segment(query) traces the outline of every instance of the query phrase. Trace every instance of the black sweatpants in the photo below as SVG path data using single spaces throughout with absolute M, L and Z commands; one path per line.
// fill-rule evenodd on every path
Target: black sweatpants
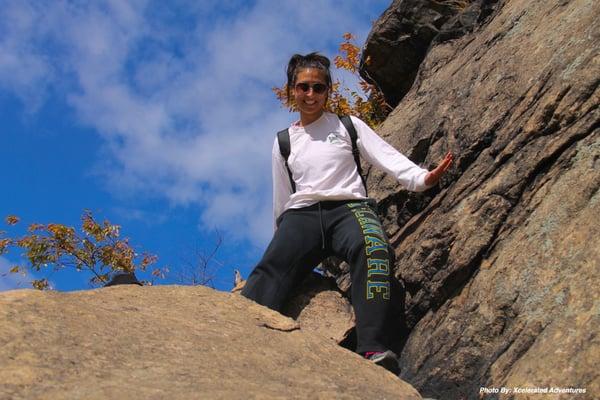
M 269 308 L 279 311 L 293 288 L 325 258 L 333 254 L 349 263 L 352 283 L 351 298 L 356 317 L 357 331 L 357 353 L 363 353 L 369 351 L 384 351 L 389 349 L 385 326 L 390 303 L 390 278 L 391 258 L 388 252 L 388 244 L 379 219 L 370 203 L 366 201 L 327 201 L 299 209 L 289 209 L 280 216 L 275 234 L 263 257 L 250 275 L 242 292 L 243 295 Z

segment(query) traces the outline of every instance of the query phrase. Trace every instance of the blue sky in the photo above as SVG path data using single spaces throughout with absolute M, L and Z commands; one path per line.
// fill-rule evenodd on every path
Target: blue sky
M 46 1 L 4 0 L 0 13 L 0 169 L 3 175 L 0 202 L 1 230 L 7 230 L 3 223 L 5 215 L 19 215 L 22 223 L 8 231 L 17 236 L 31 223 L 60 223 L 78 227 L 84 209 L 121 226 L 121 232 L 136 248 L 159 255 L 158 267 L 167 266 L 172 270 L 162 284 L 181 283 L 180 272 L 195 259 L 194 254 L 206 254 L 213 249 L 218 231 L 223 241 L 212 266 L 219 269 L 213 284 L 217 289 L 230 290 L 234 267 L 246 277 L 261 256 L 272 235 L 270 154 L 274 135 L 294 118 L 276 99 L 270 88 L 284 84 L 286 63 L 292 54 L 319 51 L 333 58 L 345 32 L 352 32 L 362 46 L 372 24 L 392 2 L 388 0 L 242 1 L 233 0 L 173 1 L 119 0 L 93 1 Z M 52 288 L 59 290 L 89 289 L 87 274 L 62 271 L 50 274 Z M 0 276 L 0 291 L 27 286 L 30 279 L 43 275 Z M 14 251 L 0 257 L 0 275 L 22 259 Z M 335 77 L 353 86 L 353 78 L 334 73 Z

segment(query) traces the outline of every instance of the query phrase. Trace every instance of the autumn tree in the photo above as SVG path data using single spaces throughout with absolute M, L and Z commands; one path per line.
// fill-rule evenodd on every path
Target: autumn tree
M 337 80 L 332 84 L 329 100 L 326 106 L 328 111 L 340 115 L 355 115 L 374 128 L 383 122 L 392 109 L 385 101 L 383 94 L 377 87 L 367 82 L 359 76 L 360 49 L 355 43 L 355 37 L 347 32 L 343 37 L 343 41 L 339 47 L 339 54 L 334 57 L 334 66 L 341 71 L 348 71 L 357 78 L 359 90 L 350 89 Z M 287 83 L 282 88 L 276 87 L 272 89 L 281 102 L 292 111 L 298 111 L 292 99 L 287 99 Z M 369 58 L 364 62 L 369 63 Z
M 111 273 L 117 271 L 133 272 L 137 270 L 144 271 L 157 262 L 157 256 L 147 253 L 137 253 L 129 243 L 129 239 L 120 237 L 120 226 L 111 224 L 107 219 L 101 222 L 96 221 L 91 212 L 85 211 L 81 218 L 81 227 L 80 231 L 68 226 L 54 223 L 48 224 L 30 224 L 27 230 L 27 234 L 18 238 L 7 237 L 5 231 L 0 231 L 0 256 L 10 249 L 20 249 L 28 262 L 28 266 L 16 265 L 3 275 L 24 272 L 28 269 L 37 272 L 51 268 L 55 271 L 70 268 L 79 271 L 86 271 L 91 274 L 90 283 L 96 287 L 107 282 Z M 49 288 L 48 278 L 30 281 L 33 287 L 42 290 Z M 162 269 L 154 268 L 151 273 L 152 279 L 147 284 L 153 283 L 155 279 L 163 278 L 168 269 Z M 15 216 L 8 216 L 5 221 L 8 226 L 19 224 L 19 218 Z

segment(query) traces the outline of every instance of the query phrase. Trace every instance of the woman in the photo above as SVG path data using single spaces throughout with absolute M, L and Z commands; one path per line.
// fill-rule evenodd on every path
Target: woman
M 349 262 L 352 283 L 351 298 L 356 317 L 357 331 L 357 352 L 397 374 L 398 370 L 397 356 L 388 350 L 385 323 L 390 303 L 391 261 L 386 238 L 379 219 L 369 201 L 353 155 L 350 136 L 338 116 L 324 111 L 332 85 L 328 59 L 316 52 L 303 56 L 296 53 L 289 62 L 287 72 L 288 99 L 293 98 L 301 118 L 288 129 L 291 150 L 288 161 L 290 176 L 276 138 L 272 152 L 275 234 L 262 259 L 248 278 L 242 294 L 258 303 L 279 311 L 294 285 L 298 284 L 323 258 L 334 255 Z M 357 145 L 361 155 L 373 165 L 396 177 L 408 190 L 422 191 L 436 184 L 452 162 L 452 156 L 449 152 L 439 166 L 430 172 L 417 166 L 385 142 L 360 119 L 351 116 L 357 135 Z

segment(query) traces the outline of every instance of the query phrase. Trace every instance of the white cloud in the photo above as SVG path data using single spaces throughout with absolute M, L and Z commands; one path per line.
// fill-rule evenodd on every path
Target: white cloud
M 0 292 L 3 291 L 18 289 L 33 289 L 31 282 L 36 279 L 48 279 L 48 289 L 54 290 L 57 287 L 53 279 L 51 279 L 52 272 L 45 271 L 45 274 L 33 272 L 21 268 L 18 273 L 12 273 L 8 271 L 16 265 L 22 266 L 27 264 L 22 262 L 18 263 L 15 263 L 4 257 L 0 256 Z
M 111 211 L 121 220 L 126 221 L 135 221 L 144 225 L 148 226 L 152 226 L 159 225 L 164 223 L 168 220 L 169 216 L 166 212 L 151 212 L 144 210 L 136 208 L 127 208 L 117 206 L 119 207 L 113 207 Z
M 30 5 L 10 2 L 0 7 L 0 88 L 11 91 L 21 98 L 30 111 L 35 111 L 43 100 L 47 87 L 46 82 L 52 79 L 53 72 L 51 64 L 36 45 L 35 39 L 39 32 L 37 25 L 37 13 Z
M 110 190 L 131 195 L 148 194 L 167 198 L 172 204 L 194 204 L 202 209 L 201 223 L 262 244 L 270 238 L 272 226 L 271 220 L 270 153 L 275 132 L 288 124 L 290 117 L 281 108 L 269 88 L 284 83 L 285 64 L 293 53 L 321 50 L 325 53 L 341 40 L 342 33 L 351 31 L 363 38 L 371 25 L 361 10 L 365 3 L 359 0 L 340 2 L 332 0 L 311 2 L 260 0 L 249 6 L 239 1 L 217 2 L 221 14 L 207 14 L 211 7 L 177 2 L 188 14 L 177 17 L 162 11 L 165 3 L 117 0 L 91 3 L 16 1 L 8 1 L 0 15 L 4 36 L 0 41 L 0 86 L 12 91 L 25 100 L 44 98 L 47 86 L 60 88 L 83 123 L 94 128 L 105 140 L 102 161 L 96 169 Z M 176 25 L 184 17 L 187 24 Z
M 17 273 L 10 273 L 9 270 L 14 266 L 5 258 L 0 256 L 0 292 L 15 289 L 32 288 L 30 283 L 31 279 L 27 274 Z

